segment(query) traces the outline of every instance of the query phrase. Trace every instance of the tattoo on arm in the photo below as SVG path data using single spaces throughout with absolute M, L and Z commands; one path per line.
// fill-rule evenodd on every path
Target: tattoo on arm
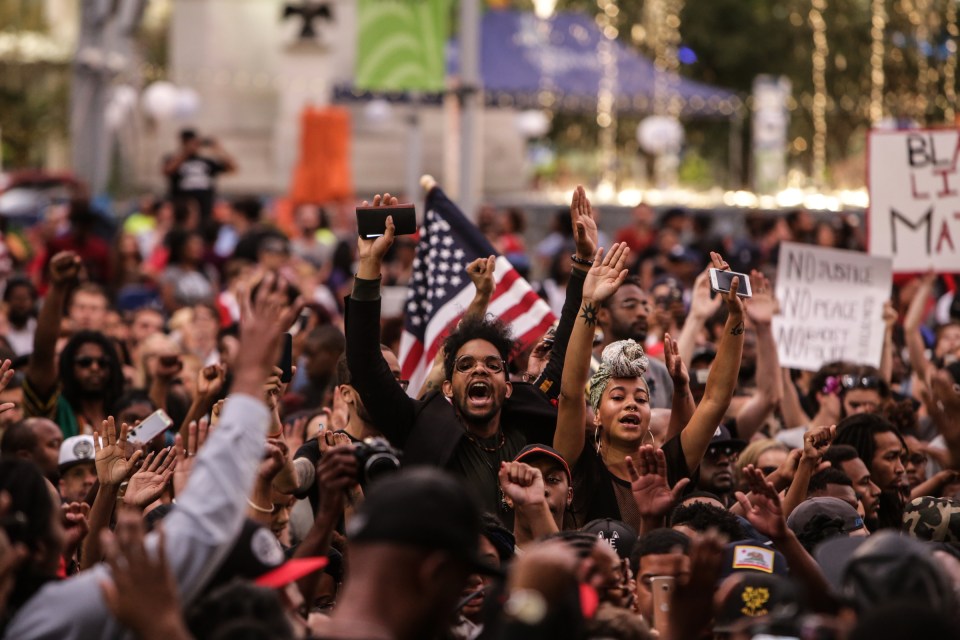
M 591 303 L 587 303 L 583 305 L 580 317 L 584 319 L 585 323 L 589 326 L 597 326 L 597 308 Z
M 742 321 L 736 325 L 731 331 L 731 335 L 737 336 L 742 335 L 745 331 L 744 323 Z

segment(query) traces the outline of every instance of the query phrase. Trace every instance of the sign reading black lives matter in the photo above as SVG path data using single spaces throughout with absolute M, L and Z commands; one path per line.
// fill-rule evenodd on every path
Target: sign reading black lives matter
M 940 272 L 960 272 L 960 174 L 958 170 L 958 155 L 960 151 L 960 132 L 954 129 L 872 132 L 869 139 L 869 174 L 870 208 L 868 221 L 869 251 L 871 255 L 893 257 L 893 272 L 921 272 L 933 267 Z
M 781 308 L 781 314 L 774 318 L 774 330 L 781 366 L 814 371 L 826 363 L 838 360 L 879 367 L 884 334 L 882 315 L 884 302 L 889 298 L 892 281 L 891 259 L 865 255 L 859 252 L 820 248 L 810 245 L 782 243 L 779 256 L 776 291 Z

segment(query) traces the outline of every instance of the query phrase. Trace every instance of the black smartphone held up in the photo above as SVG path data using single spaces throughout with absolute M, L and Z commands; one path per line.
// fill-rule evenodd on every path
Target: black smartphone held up
M 359 235 L 366 239 L 370 239 L 382 236 L 386 228 L 386 216 L 392 216 L 395 227 L 395 235 L 413 235 L 417 232 L 415 206 L 411 204 L 399 204 L 397 205 L 360 207 L 356 208 L 357 223 Z
M 280 381 L 284 383 L 289 383 L 292 379 L 293 372 L 292 371 L 293 360 L 292 353 L 292 335 L 286 332 L 283 336 L 283 341 L 281 357 L 278 365 L 281 370 Z
M 749 276 L 743 273 L 715 269 L 711 268 L 709 272 L 711 289 L 716 292 L 720 292 L 729 293 L 732 280 L 736 276 L 739 280 L 737 294 L 739 297 L 746 298 L 752 297 L 752 291 Z

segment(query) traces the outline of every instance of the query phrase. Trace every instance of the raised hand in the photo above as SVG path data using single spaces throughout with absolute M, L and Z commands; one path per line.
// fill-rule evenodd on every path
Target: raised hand
M 466 273 L 475 286 L 478 294 L 489 296 L 493 295 L 495 288 L 495 280 L 494 276 L 496 257 L 492 255 L 486 258 L 478 258 L 466 266 Z
M 362 266 L 375 268 L 376 273 L 363 275 L 375 277 L 379 274 L 379 269 L 385 255 L 394 241 L 395 227 L 392 216 L 387 216 L 385 230 L 382 236 L 369 239 L 358 236 L 358 257 Z M 374 196 L 373 207 L 397 205 L 399 200 L 393 197 L 388 193 Z M 367 201 L 363 201 L 362 206 L 370 206 Z
M 77 254 L 71 251 L 65 251 L 54 255 L 49 264 L 49 272 L 51 285 L 58 287 L 68 287 L 76 283 L 79 279 L 80 273 L 82 266 L 82 260 Z
M 602 302 L 614 294 L 627 276 L 628 270 L 624 268 L 629 251 L 628 246 L 624 243 L 615 243 L 608 254 L 604 257 L 602 248 L 598 249 L 594 257 L 594 263 L 586 276 L 583 288 L 583 300 L 598 303 Z
M 0 366 L 0 391 L 3 391 L 14 377 L 15 372 L 12 368 L 12 361 L 9 359 L 5 359 Z M 8 402 L 0 404 L 0 414 L 15 408 L 16 404 L 11 402 Z
M 184 640 L 190 637 L 181 618 L 176 582 L 166 563 L 164 534 L 161 528 L 156 549 L 152 555 L 144 546 L 144 532 L 141 518 L 134 512 L 122 509 L 118 514 L 116 533 L 107 529 L 101 532 L 101 542 L 106 562 L 110 568 L 110 575 L 99 581 L 100 589 L 107 607 L 117 620 L 140 638 L 166 638 L 170 640 Z
M 177 448 L 166 447 L 157 453 L 148 454 L 139 470 L 130 477 L 123 500 L 125 504 L 142 509 L 156 501 L 162 495 L 167 483 L 171 481 L 174 475 L 177 461 Z
M 703 320 L 710 318 L 716 313 L 722 303 L 722 298 L 719 296 L 714 296 L 710 286 L 709 274 L 709 270 L 705 270 L 696 277 L 693 287 L 690 311 L 690 316 Z
M 637 457 L 638 466 L 630 456 L 626 458 L 627 469 L 631 480 L 631 490 L 641 516 L 648 518 L 657 518 L 665 516 L 679 500 L 683 491 L 690 479 L 681 479 L 671 490 L 668 483 L 666 462 L 664 453 L 650 445 L 645 445 L 640 448 Z
M 264 386 L 264 390 L 265 402 L 269 409 L 274 410 L 278 409 L 282 386 L 283 388 L 283 384 L 280 379 L 283 371 L 278 366 L 274 366 L 271 374 L 267 379 Z
M 264 458 L 258 468 L 258 474 L 261 479 L 267 482 L 271 482 L 276 475 L 283 469 L 287 459 L 288 447 L 281 439 L 270 438 L 265 443 Z
M 669 374 L 674 383 L 675 387 L 682 389 L 688 385 L 690 380 L 688 371 L 680 356 L 678 342 L 667 332 L 664 336 L 664 350 L 665 364 Z
M 306 431 L 309 420 L 305 415 L 283 426 L 283 439 L 287 446 L 288 450 L 288 459 L 292 459 L 295 454 L 307 439 Z
M 278 360 L 281 335 L 291 326 L 298 316 L 303 305 L 302 299 L 298 299 L 293 305 L 288 304 L 286 280 L 268 271 L 260 282 L 254 298 L 249 290 L 241 296 L 240 348 L 234 364 L 235 372 L 233 392 L 245 394 L 256 397 L 261 391 L 265 377 L 269 375 Z
M 773 485 L 765 480 L 762 471 L 749 464 L 742 472 L 750 492 L 750 497 L 739 491 L 735 493 L 736 498 L 744 512 L 745 516 L 757 531 L 774 541 L 781 540 L 786 536 L 787 526 L 779 495 Z
M 72 558 L 75 552 L 79 548 L 80 544 L 89 531 L 89 517 L 90 505 L 80 502 L 74 502 L 61 505 L 61 511 L 65 536 L 63 545 L 65 558 Z
M 504 495 L 512 501 L 514 508 L 541 503 L 545 501 L 545 485 L 541 470 L 521 462 L 502 462 L 500 468 L 498 476 L 501 489 Z
M 803 441 L 803 451 L 801 459 L 806 461 L 815 467 L 820 464 L 824 454 L 831 444 L 836 434 L 836 425 L 817 427 L 809 430 L 805 433 Z
M 590 260 L 594 255 L 598 246 L 598 228 L 591 205 L 583 187 L 578 185 L 573 194 L 570 210 L 573 233 L 577 255 L 580 259 Z
M 114 418 L 111 416 L 102 422 L 102 440 L 100 432 L 94 431 L 95 464 L 99 482 L 105 485 L 117 485 L 123 482 L 133 471 L 137 461 L 143 456 L 143 451 L 138 449 L 127 459 L 127 439 L 130 429 L 126 423 L 122 424 L 118 436 Z
M 888 331 L 892 330 L 899 318 L 899 314 L 892 300 L 885 300 L 882 315 L 885 326 Z
M 736 318 L 742 318 L 744 311 L 744 306 L 743 302 L 737 295 L 740 284 L 738 277 L 734 277 L 731 281 L 730 290 L 726 295 L 726 301 L 728 309 L 728 313 Z M 713 268 L 726 271 L 730 270 L 729 265 L 718 252 L 710 252 L 710 255 Z M 742 325 L 736 329 L 741 333 L 744 331 Z
M 198 451 L 215 428 L 205 417 L 198 422 L 194 421 L 189 424 L 184 439 L 179 433 L 175 437 L 175 448 L 177 456 L 177 463 L 174 469 L 172 480 L 175 496 L 179 494 L 185 488 L 193 468 Z
M 357 485 L 359 469 L 353 445 L 348 440 L 346 443 L 339 443 L 326 449 L 317 465 L 317 478 L 316 482 L 319 492 L 319 509 L 337 515 L 343 511 L 348 491 Z
M 780 308 L 779 301 L 774 295 L 773 289 L 767 277 L 757 270 L 752 270 L 750 276 L 752 297 L 744 302 L 746 315 L 754 325 L 769 325 L 775 315 L 779 314 Z
M 196 387 L 196 393 L 198 397 L 206 398 L 211 400 L 219 395 L 223 388 L 226 376 L 226 365 L 221 363 L 207 366 L 202 369 L 198 376 Z

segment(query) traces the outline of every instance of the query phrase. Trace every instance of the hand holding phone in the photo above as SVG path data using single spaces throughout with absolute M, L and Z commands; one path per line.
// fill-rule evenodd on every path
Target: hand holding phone
M 737 292 L 737 296 L 743 298 L 752 298 L 752 292 L 750 280 L 747 274 L 726 270 L 711 268 L 709 271 L 711 290 L 715 292 L 729 293 L 734 276 L 739 279 Z
M 361 237 L 367 239 L 377 238 L 383 235 L 386 228 L 386 216 L 392 216 L 395 227 L 394 235 L 413 235 L 417 232 L 415 208 L 414 204 L 395 204 L 397 205 L 363 206 L 357 207 L 356 211 L 358 232 Z
M 653 576 L 650 580 L 650 585 L 653 602 L 653 628 L 658 631 L 660 637 L 670 637 L 670 627 L 669 623 L 671 603 L 676 581 L 675 577 L 671 576 Z
M 145 445 L 168 429 L 173 425 L 173 421 L 166 413 L 163 409 L 158 409 L 139 424 L 131 429 L 128 434 L 127 442 L 138 445 Z

